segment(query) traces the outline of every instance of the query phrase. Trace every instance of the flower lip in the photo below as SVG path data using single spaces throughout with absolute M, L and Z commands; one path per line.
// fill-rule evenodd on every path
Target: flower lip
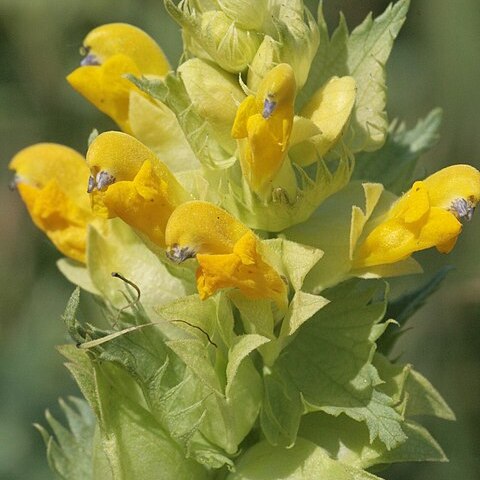
M 451 206 L 449 210 L 456 216 L 458 220 L 468 222 L 472 219 L 475 209 L 475 204 L 472 200 L 463 198 L 457 198 L 452 201 Z

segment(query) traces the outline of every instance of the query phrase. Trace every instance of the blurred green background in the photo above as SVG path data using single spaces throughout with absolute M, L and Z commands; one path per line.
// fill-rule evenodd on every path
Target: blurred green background
M 42 422 L 46 407 L 58 414 L 58 397 L 76 393 L 76 388 L 53 347 L 67 340 L 60 317 L 72 288 L 56 269 L 55 262 L 59 255 L 46 239 L 32 224 L 17 194 L 9 191 L 10 173 L 6 166 L 14 153 L 25 146 L 42 141 L 64 143 L 85 153 L 88 135 L 94 127 L 103 130 L 114 127 L 112 123 L 69 88 L 64 78 L 79 62 L 79 47 L 85 34 L 98 24 L 120 21 L 136 24 L 151 34 L 163 47 L 172 64 L 176 65 L 181 51 L 179 30 L 166 14 L 161 0 L 0 0 L 0 154 L 1 164 L 0 307 L 2 314 L 0 326 L 0 479 L 11 480 L 22 479 L 37 480 L 53 478 L 46 464 L 43 443 L 31 423 Z M 427 272 L 425 278 L 406 278 L 401 283 L 407 287 L 424 280 L 446 262 L 455 266 L 441 290 L 411 321 L 413 327 L 396 350 L 403 361 L 412 362 L 443 394 L 457 414 L 457 423 L 424 420 L 450 457 L 450 464 L 415 464 L 394 466 L 382 474 L 389 480 L 445 480 L 455 478 L 478 480 L 480 470 L 480 285 L 480 218 L 466 228 L 453 253 L 446 257 L 430 252 L 420 255 Z M 480 11 L 477 0 L 413 0 L 408 20 L 398 39 L 388 67 L 389 115 L 406 121 L 410 127 L 436 105 L 445 109 L 441 140 L 436 148 L 422 160 L 423 172 L 431 172 L 451 163 L 469 163 L 480 169 L 480 90 L 477 85 L 480 77 Z M 343 10 L 351 28 L 359 23 L 370 9 L 378 15 L 389 3 L 382 0 L 324 0 L 329 25 L 336 25 L 339 10 Z M 85 301 L 82 317 L 88 319 L 94 310 L 93 302 Z

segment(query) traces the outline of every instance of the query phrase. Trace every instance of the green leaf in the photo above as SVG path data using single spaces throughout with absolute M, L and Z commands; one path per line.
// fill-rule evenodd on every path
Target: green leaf
M 374 342 L 377 334 L 376 327 L 383 317 L 385 309 L 385 285 L 378 281 L 356 281 L 345 282 L 345 283 L 323 293 L 330 303 L 316 313 L 314 317 L 300 327 L 294 340 L 283 350 L 274 366 L 274 370 L 286 381 L 291 380 L 308 406 L 309 410 L 321 410 L 335 416 L 344 413 L 355 420 L 366 422 L 371 441 L 378 437 L 390 450 L 406 439 L 401 427 L 401 417 L 394 408 L 393 400 L 387 395 L 376 388 L 381 382 L 376 369 L 371 363 L 375 348 Z
M 385 65 L 391 51 L 393 43 L 403 24 L 409 5 L 409 0 L 399 0 L 394 6 L 390 5 L 383 14 L 374 20 L 370 14 L 349 36 L 345 18 L 341 16 L 339 25 L 330 39 L 320 3 L 319 12 L 320 45 L 313 62 L 307 82 L 299 97 L 299 105 L 303 104 L 332 76 L 352 75 L 355 79 L 357 86 L 357 97 L 348 132 L 344 136 L 345 142 L 353 152 L 364 150 L 370 151 L 378 149 L 384 142 L 388 126 L 385 108 L 386 104 Z
M 187 293 L 187 288 L 181 280 L 172 276 L 155 254 L 151 252 L 129 226 L 117 218 L 109 222 L 108 234 L 103 235 L 93 228 L 89 228 L 87 260 L 88 268 L 93 282 L 104 298 L 118 308 L 124 307 L 127 303 L 124 294 L 128 295 L 131 288 L 118 278 L 112 277 L 112 272 L 118 272 L 130 281 L 137 285 L 140 290 L 140 300 L 150 318 L 155 318 L 155 312 L 154 308 Z
M 406 407 L 406 415 L 410 416 L 423 415 L 429 415 L 448 420 L 455 420 L 455 415 L 454 413 L 436 389 L 432 386 L 430 382 L 417 371 L 412 370 L 407 379 L 405 387 L 408 397 L 408 401 Z
M 100 295 L 100 291 L 95 286 L 85 265 L 68 258 L 63 258 L 57 261 L 57 266 L 61 273 L 72 283 L 79 286 L 84 290 L 95 295 Z
M 414 290 L 398 298 L 393 301 L 389 302 L 386 313 L 386 318 L 393 318 L 401 328 L 397 329 L 393 328 L 387 331 L 383 337 L 379 340 L 379 351 L 386 353 L 390 352 L 396 342 L 406 330 L 404 327 L 411 316 L 422 307 L 430 296 L 435 293 L 453 267 L 449 266 L 445 266 L 436 273 L 430 280 Z
M 34 425 L 41 433 L 47 447 L 47 457 L 49 465 L 53 472 L 61 478 L 67 480 L 86 480 L 96 478 L 93 474 L 94 472 L 92 459 L 93 453 L 93 442 L 95 427 L 95 417 L 85 401 L 71 397 L 68 403 L 60 399 L 60 406 L 68 422 L 69 429 L 64 428 L 47 410 L 46 415 L 47 422 L 54 433 L 52 437 L 45 428 L 39 425 Z M 110 477 L 106 476 L 106 480 Z
M 99 422 L 103 447 L 108 457 L 115 479 L 127 480 L 135 478 L 141 478 L 147 480 L 157 479 L 160 471 L 167 478 L 191 478 L 197 480 L 205 479 L 209 477 L 207 470 L 194 461 L 185 457 L 185 453 L 168 435 L 147 410 L 122 393 L 118 388 L 118 383 L 124 376 L 117 377 L 118 372 L 114 369 L 105 369 L 105 364 L 101 366 L 95 365 L 94 371 L 96 390 L 99 401 L 100 413 Z
M 419 121 L 413 129 L 407 130 L 405 124 L 394 122 L 390 125 L 385 144 L 380 149 L 373 152 L 362 152 L 356 156 L 355 167 L 353 178 L 364 181 L 379 182 L 388 190 L 399 195 L 409 189 L 414 179 L 414 173 L 419 157 L 433 147 L 438 141 L 442 115 L 442 110 L 434 109 L 423 119 Z
M 228 476 L 226 480 L 270 480 L 274 478 L 280 480 L 308 480 L 312 479 L 331 480 L 379 480 L 379 477 L 362 470 L 337 461 L 329 457 L 326 451 L 306 439 L 298 438 L 294 446 L 288 449 L 272 446 L 265 442 L 257 444 L 248 450 L 240 459 L 235 471 Z
M 281 372 L 275 369 L 264 372 L 264 397 L 262 407 L 260 414 L 260 423 L 263 433 L 270 444 L 275 446 L 290 447 L 295 444 L 301 416 L 304 409 L 300 393 L 292 381 L 286 376 L 285 372 Z
M 269 240 L 262 242 L 266 247 L 264 252 L 267 261 L 279 271 L 284 272 L 296 292 L 301 289 L 306 276 L 323 256 L 323 252 L 317 248 L 280 238 Z M 269 254 L 270 249 L 275 255 Z
M 301 291 L 297 291 L 294 296 L 290 304 L 287 314 L 283 320 L 280 337 L 283 337 L 293 335 L 304 323 L 315 315 L 318 311 L 329 303 L 329 300 L 323 297 L 306 293 Z
M 409 421 L 401 425 L 407 437 L 406 441 L 394 449 L 388 450 L 378 439 L 370 443 L 368 430 L 364 424 L 357 422 L 343 415 L 333 417 L 321 412 L 316 412 L 307 415 L 302 418 L 299 435 L 307 439 L 326 450 L 331 457 L 350 465 L 360 468 L 369 468 L 375 465 L 415 461 L 446 461 L 445 455 L 439 445 L 425 429 L 416 423 Z

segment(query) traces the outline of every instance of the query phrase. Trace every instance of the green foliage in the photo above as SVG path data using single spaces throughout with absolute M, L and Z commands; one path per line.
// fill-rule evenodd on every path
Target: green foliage
M 356 157 L 353 179 L 382 183 L 387 190 L 400 195 L 410 187 L 414 179 L 415 168 L 421 155 L 434 147 L 438 140 L 442 116 L 442 110 L 434 109 L 423 119 L 419 120 L 413 129 L 407 130 L 405 124 L 394 121 L 389 128 L 385 144 L 378 150 L 374 152 L 361 152 Z
M 342 15 L 338 26 L 330 38 L 323 14 L 321 1 L 318 10 L 320 37 L 320 46 L 313 61 L 308 80 L 300 96 L 299 103 L 303 105 L 311 95 L 333 75 L 341 76 L 348 75 L 355 77 L 357 85 L 357 100 L 348 134 L 344 142 L 355 152 L 364 150 L 371 151 L 378 149 L 384 143 L 388 125 L 385 109 L 386 105 L 385 64 L 390 54 L 394 41 L 404 23 L 410 0 L 400 0 L 394 6 L 390 5 L 383 14 L 374 20 L 369 16 L 349 35 L 345 19 Z

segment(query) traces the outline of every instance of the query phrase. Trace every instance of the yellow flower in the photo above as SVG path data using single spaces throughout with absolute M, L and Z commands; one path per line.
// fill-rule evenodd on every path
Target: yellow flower
M 80 67 L 73 71 L 67 78 L 71 86 L 97 107 L 101 111 L 109 116 L 126 132 L 131 133 L 129 121 L 129 98 L 132 91 L 141 93 L 139 89 L 124 76 L 129 73 L 137 77 L 144 76 L 151 76 L 162 77 L 169 71 L 170 67 L 164 53 L 151 37 L 141 30 L 131 25 L 120 23 L 114 23 L 97 27 L 88 34 L 84 40 L 84 47 L 87 54 L 83 60 Z
M 90 169 L 91 175 L 88 180 L 88 191 L 92 197 L 92 203 L 94 211 L 109 218 L 118 217 L 147 236 L 150 240 L 161 247 L 165 247 L 165 228 L 168 218 L 178 205 L 189 199 L 188 195 L 169 170 L 147 147 L 130 135 L 120 132 L 104 132 L 92 142 L 87 153 L 87 164 Z
M 207 202 L 193 201 L 182 204 L 174 211 L 168 222 L 165 235 L 169 258 L 179 263 L 196 255 L 199 265 L 197 272 L 197 287 L 201 298 L 206 299 L 220 289 L 229 288 L 238 288 L 247 298 L 258 299 L 264 298 L 275 300 L 280 307 L 285 307 L 287 299 L 287 288 L 279 274 L 262 258 L 260 244 L 253 232 L 227 212 Z
M 85 186 L 89 176 L 89 170 L 82 155 L 72 149 L 62 145 L 47 143 L 41 143 L 26 148 L 17 153 L 8 167 L 16 172 L 15 183 L 35 225 L 47 235 L 61 253 L 73 259 L 85 263 L 87 225 L 94 220 Z
M 441 170 L 422 181 L 415 182 L 412 188 L 397 201 L 388 213 L 386 219 L 371 232 L 356 252 L 354 264 L 355 268 L 394 263 L 406 259 L 414 252 L 434 247 L 442 253 L 449 253 L 453 248 L 462 229 L 461 220 L 470 220 L 475 207 L 480 199 L 480 171 L 468 165 L 454 165 Z
M 254 192 L 261 194 L 267 190 L 270 183 L 282 166 L 287 150 L 293 123 L 296 86 L 293 70 L 288 64 L 280 64 L 269 71 L 260 84 L 256 96 L 250 95 L 239 106 L 232 130 L 232 137 L 239 139 L 240 159 L 243 174 Z

